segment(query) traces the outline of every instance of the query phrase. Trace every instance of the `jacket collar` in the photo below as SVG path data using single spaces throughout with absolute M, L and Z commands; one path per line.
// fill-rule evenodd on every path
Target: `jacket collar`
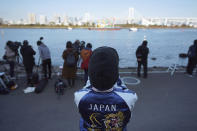
M 107 90 L 101 91 L 97 89 L 94 87 L 92 87 L 92 90 L 96 92 L 112 92 L 113 91 L 113 87 Z

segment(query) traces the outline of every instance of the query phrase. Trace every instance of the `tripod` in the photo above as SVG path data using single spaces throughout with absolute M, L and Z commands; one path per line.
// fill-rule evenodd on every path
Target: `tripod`
M 14 70 L 16 79 L 18 79 L 18 75 L 19 73 L 20 67 L 24 67 L 22 63 L 23 61 L 23 60 L 19 54 L 17 50 L 16 55 L 16 61 L 14 63 L 15 65 Z

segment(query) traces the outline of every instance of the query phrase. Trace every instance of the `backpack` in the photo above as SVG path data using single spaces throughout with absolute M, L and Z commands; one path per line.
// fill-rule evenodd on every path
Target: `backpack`
M 69 52 L 65 60 L 66 61 L 66 65 L 69 67 L 74 67 L 76 64 L 76 60 L 75 56 L 73 52 Z
M 63 96 L 64 92 L 64 88 L 68 87 L 67 86 L 63 81 L 64 80 L 58 79 L 55 83 L 55 92 L 58 94 L 62 94 Z
M 194 57 L 196 56 L 195 47 L 193 46 L 192 45 L 189 49 L 188 53 L 188 57 L 191 57 L 189 58 Z
M 48 83 L 48 79 L 42 79 L 38 82 L 39 83 L 35 85 L 36 89 L 35 87 L 35 93 L 41 93 L 47 85 Z

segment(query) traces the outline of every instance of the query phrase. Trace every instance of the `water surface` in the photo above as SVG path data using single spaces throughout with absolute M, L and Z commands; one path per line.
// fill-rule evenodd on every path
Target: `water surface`
M 33 47 L 36 52 L 38 51 L 36 43 L 40 36 L 44 36 L 44 42 L 49 48 L 51 52 L 52 56 L 52 61 L 53 65 L 63 65 L 63 60 L 61 56 L 66 46 L 66 41 L 70 41 L 74 42 L 77 38 L 78 40 L 92 43 L 94 49 L 101 46 L 111 46 L 117 50 L 120 58 L 120 67 L 132 67 L 137 65 L 136 61 L 135 52 L 136 48 L 140 45 L 144 38 L 145 35 L 148 41 L 148 46 L 150 51 L 149 58 L 148 62 L 150 67 L 155 66 L 168 66 L 172 64 L 177 62 L 182 65 L 186 65 L 187 61 L 185 58 L 185 60 L 179 59 L 178 54 L 181 53 L 186 53 L 190 45 L 193 44 L 193 40 L 197 38 L 197 29 L 140 29 L 136 32 L 131 32 L 126 29 L 123 29 L 119 31 L 101 31 L 82 29 L 75 29 L 71 30 L 61 29 L 0 29 L 1 36 L 0 37 L 0 57 L 2 58 L 4 51 L 5 42 L 9 40 L 14 41 L 19 41 L 28 40 Z M 38 62 L 38 58 L 39 56 L 37 52 L 36 57 L 36 62 Z M 153 57 L 157 58 L 154 62 L 152 59 Z

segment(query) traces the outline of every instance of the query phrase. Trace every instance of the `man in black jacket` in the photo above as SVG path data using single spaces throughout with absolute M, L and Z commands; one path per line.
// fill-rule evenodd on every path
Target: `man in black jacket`
M 145 40 L 141 43 L 143 44 L 139 46 L 136 51 L 136 56 L 138 64 L 137 74 L 139 78 L 141 75 L 140 73 L 141 69 L 141 65 L 143 65 L 144 71 L 144 78 L 147 78 L 147 60 L 149 52 L 149 48 L 147 46 L 148 42 Z
M 23 62 L 27 76 L 27 84 L 30 84 L 32 75 L 33 67 L 35 65 L 35 61 L 34 56 L 36 53 L 28 43 L 28 41 L 26 40 L 24 40 L 23 45 L 20 50 L 20 52 L 23 58 Z
M 194 41 L 193 45 L 190 46 L 188 52 L 187 56 L 188 54 L 188 62 L 186 70 L 186 73 L 190 76 L 188 77 L 193 77 L 192 74 L 193 74 L 193 70 L 194 70 L 197 64 L 197 40 L 194 40 Z

